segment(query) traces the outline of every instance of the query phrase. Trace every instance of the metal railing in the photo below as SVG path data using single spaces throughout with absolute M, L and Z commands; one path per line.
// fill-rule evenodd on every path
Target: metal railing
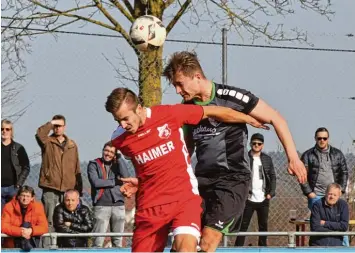
M 230 236 L 279 236 L 288 237 L 288 243 L 287 247 L 292 248 L 296 248 L 296 236 L 342 236 L 346 235 L 351 236 L 355 236 L 355 231 L 339 232 L 297 232 L 291 231 L 293 232 L 242 232 L 232 233 L 224 236 L 223 243 L 223 247 L 228 247 L 227 242 L 227 238 Z M 132 237 L 134 233 L 82 233 L 78 234 L 60 233 L 52 232 L 54 233 L 47 233 L 42 235 L 42 237 L 50 237 L 51 239 L 50 249 L 54 249 L 57 248 L 57 238 L 60 237 L 111 237 L 115 236 L 124 237 Z M 1 237 L 12 237 L 5 234 L 1 234 Z M 171 232 L 169 235 L 170 236 L 174 235 Z

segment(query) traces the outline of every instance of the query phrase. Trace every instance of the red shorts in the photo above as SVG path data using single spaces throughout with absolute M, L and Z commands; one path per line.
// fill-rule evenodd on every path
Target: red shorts
M 174 236 L 178 234 L 190 234 L 196 236 L 198 241 L 200 236 L 201 216 L 202 212 L 201 203 L 202 202 L 201 197 L 197 195 L 190 200 L 182 202 L 178 201 L 162 205 L 152 207 L 136 211 L 135 218 L 135 227 L 132 244 L 132 252 L 163 252 L 166 245 L 169 232 L 172 231 Z

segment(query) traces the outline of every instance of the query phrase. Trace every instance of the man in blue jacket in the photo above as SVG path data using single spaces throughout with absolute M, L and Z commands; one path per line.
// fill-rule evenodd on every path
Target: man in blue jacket
M 120 193 L 120 186 L 122 182 L 120 178 L 130 177 L 126 165 L 118 158 L 119 154 L 116 153 L 116 148 L 109 142 L 104 145 L 102 157 L 89 162 L 88 169 L 88 176 L 91 186 L 91 193 L 93 202 L 95 223 L 94 224 L 93 232 L 98 233 L 102 233 L 107 232 L 108 226 L 109 224 L 112 232 L 120 233 L 124 232 L 125 216 L 124 196 Z M 112 243 L 114 247 L 122 247 L 122 237 L 112 237 Z M 94 247 L 103 247 L 104 241 L 104 237 L 96 237 L 94 241 Z
M 342 232 L 347 231 L 349 222 L 349 210 L 347 202 L 344 200 L 340 199 L 342 189 L 340 185 L 336 183 L 332 183 L 327 186 L 326 192 L 326 196 L 317 201 L 313 204 L 311 211 L 311 218 L 310 223 L 312 232 L 330 232 L 328 236 L 311 236 L 310 241 L 310 246 L 343 246 L 343 236 L 332 236 L 332 232 Z

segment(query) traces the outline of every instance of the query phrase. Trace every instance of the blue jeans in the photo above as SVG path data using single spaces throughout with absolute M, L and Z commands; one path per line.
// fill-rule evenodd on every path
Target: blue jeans
M 2 212 L 3 208 L 7 202 L 9 202 L 17 193 L 18 189 L 13 185 L 9 186 L 3 187 L 1 187 L 1 210 Z
M 321 199 L 323 196 L 318 196 L 318 195 L 314 198 L 308 198 L 308 206 L 309 210 L 311 210 L 314 203 Z

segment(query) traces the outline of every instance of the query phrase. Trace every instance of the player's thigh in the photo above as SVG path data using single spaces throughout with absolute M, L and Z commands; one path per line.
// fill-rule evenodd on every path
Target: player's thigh
M 176 209 L 173 219 L 171 228 L 173 233 L 174 239 L 175 249 L 180 252 L 181 251 L 196 251 L 196 247 L 200 238 L 201 218 L 202 212 L 201 203 L 201 199 L 198 195 L 189 200 L 184 202 L 179 203 L 179 205 Z
M 170 226 L 170 222 L 168 216 L 169 210 L 165 210 L 164 206 L 158 206 L 141 210 L 138 210 L 135 216 L 135 227 L 132 242 L 132 252 L 162 252 L 166 244 Z

